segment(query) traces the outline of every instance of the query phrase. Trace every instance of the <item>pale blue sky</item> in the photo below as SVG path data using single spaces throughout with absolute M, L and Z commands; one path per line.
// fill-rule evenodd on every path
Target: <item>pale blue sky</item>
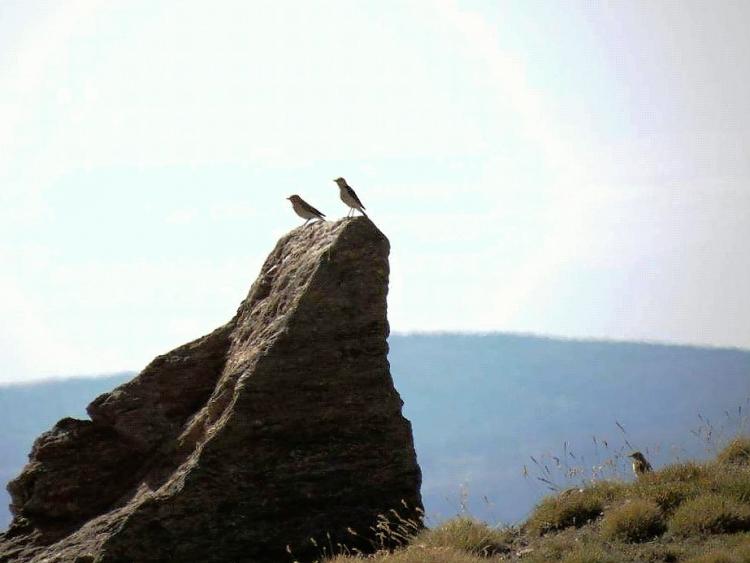
M 101 1 L 32 2 L 0 1 L 0 381 L 139 368 L 156 356 L 229 320 L 277 238 L 300 222 L 284 197 L 296 192 L 333 218 L 346 214 L 331 178 L 346 176 L 393 245 L 389 315 L 393 330 L 522 331 L 558 335 L 750 347 L 750 266 L 748 214 L 750 207 L 750 72 L 749 3 L 741 1 L 479 1 L 205 2 Z

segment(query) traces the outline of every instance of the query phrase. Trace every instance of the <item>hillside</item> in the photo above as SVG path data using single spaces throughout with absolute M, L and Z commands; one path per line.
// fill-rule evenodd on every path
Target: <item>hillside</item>
M 746 405 L 750 394 L 750 353 L 746 351 L 630 343 L 560 340 L 517 335 L 445 335 L 392 336 L 390 357 L 397 386 L 405 402 L 405 415 L 412 420 L 419 459 L 424 475 L 423 496 L 429 517 L 437 520 L 454 515 L 465 502 L 476 516 L 491 522 L 519 522 L 546 490 L 537 479 L 531 456 L 554 465 L 553 455 L 572 466 L 592 467 L 611 457 L 613 452 L 629 449 L 647 450 L 656 467 L 680 459 L 702 459 L 714 452 L 690 433 L 709 421 L 716 433 L 735 434 L 745 417 L 738 415 L 738 407 Z M 580 482 L 580 474 L 568 479 L 558 475 L 555 482 L 561 489 Z M 522 476 L 524 465 L 529 467 L 529 479 Z M 626 464 L 618 457 L 619 469 Z
M 592 482 L 581 488 L 572 488 L 547 497 L 539 503 L 528 520 L 518 527 L 492 527 L 465 514 L 434 528 L 420 531 L 408 521 L 389 533 L 405 539 L 406 545 L 392 553 L 385 551 L 366 560 L 375 563 L 490 563 L 494 561 L 521 561 L 532 563 L 559 561 L 566 563 L 623 563 L 652 561 L 698 563 L 747 563 L 750 559 L 750 437 L 733 439 L 712 461 L 701 463 L 687 462 L 666 466 L 657 471 L 641 475 L 636 482 L 627 482 L 619 478 Z M 321 559 L 329 563 L 353 563 L 364 559 L 355 555 L 328 556 L 324 547 Z
M 561 340 L 518 335 L 404 335 L 394 334 L 389 338 L 391 370 L 397 387 L 405 403 L 404 413 L 412 422 L 418 456 L 423 472 L 423 497 L 429 518 L 434 522 L 454 516 L 465 503 L 474 516 L 493 523 L 522 521 L 547 489 L 530 457 L 554 465 L 553 455 L 561 459 L 567 441 L 569 467 L 590 467 L 629 447 L 645 450 L 656 467 L 681 459 L 704 459 L 711 451 L 690 432 L 704 425 L 698 414 L 727 436 L 736 432 L 742 421 L 737 410 L 750 397 L 750 351 L 627 343 Z M 34 439 L 64 416 L 84 417 L 86 403 L 131 377 L 132 373 L 111 376 L 0 387 L 0 479 L 5 483 L 20 472 Z M 555 472 L 554 481 L 561 489 L 580 482 L 580 474 L 567 479 L 563 472 Z M 9 523 L 6 495 L 0 505 L 0 529 Z M 626 462 L 617 457 L 617 469 L 622 475 Z M 618 421 L 628 434 L 615 426 Z M 522 476 L 526 464 L 529 476 Z

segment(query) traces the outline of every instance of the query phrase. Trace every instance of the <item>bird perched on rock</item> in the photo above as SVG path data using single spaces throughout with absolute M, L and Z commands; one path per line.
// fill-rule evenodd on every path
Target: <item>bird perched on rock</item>
M 632 465 L 633 472 L 639 477 L 647 473 L 652 471 L 652 467 L 645 457 L 641 452 L 637 451 L 627 455 L 633 460 Z
M 364 210 L 365 208 L 356 194 L 343 177 L 340 177 L 334 180 L 337 184 L 340 190 L 340 198 L 350 209 L 348 216 L 353 213 L 355 209 L 361 212 L 366 218 L 367 216 Z
M 287 198 L 291 203 L 296 214 L 306 220 L 304 224 L 305 226 L 311 219 L 317 219 L 324 220 L 325 215 L 321 212 L 303 200 L 302 198 L 295 194 L 290 196 Z

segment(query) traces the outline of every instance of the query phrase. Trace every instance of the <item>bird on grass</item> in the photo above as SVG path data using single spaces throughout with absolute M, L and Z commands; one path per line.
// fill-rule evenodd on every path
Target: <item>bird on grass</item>
M 349 217 L 353 213 L 355 209 L 361 212 L 366 218 L 367 216 L 364 210 L 365 208 L 356 194 L 343 177 L 340 177 L 334 180 L 338 185 L 340 192 L 340 198 L 350 209 L 348 215 Z
M 306 220 L 303 226 L 307 224 L 311 220 L 315 219 L 324 220 L 325 215 L 321 212 L 306 202 L 299 196 L 295 194 L 290 196 L 287 198 L 291 203 L 296 214 Z
M 632 466 L 633 471 L 637 477 L 641 476 L 652 471 L 652 467 L 643 454 L 639 451 L 635 451 L 627 456 L 633 460 Z

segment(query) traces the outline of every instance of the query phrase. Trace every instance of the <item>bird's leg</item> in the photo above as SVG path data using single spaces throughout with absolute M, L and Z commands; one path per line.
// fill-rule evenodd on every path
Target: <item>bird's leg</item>
M 303 227 L 307 225 L 309 223 L 310 219 L 307 219 L 303 225 Z

